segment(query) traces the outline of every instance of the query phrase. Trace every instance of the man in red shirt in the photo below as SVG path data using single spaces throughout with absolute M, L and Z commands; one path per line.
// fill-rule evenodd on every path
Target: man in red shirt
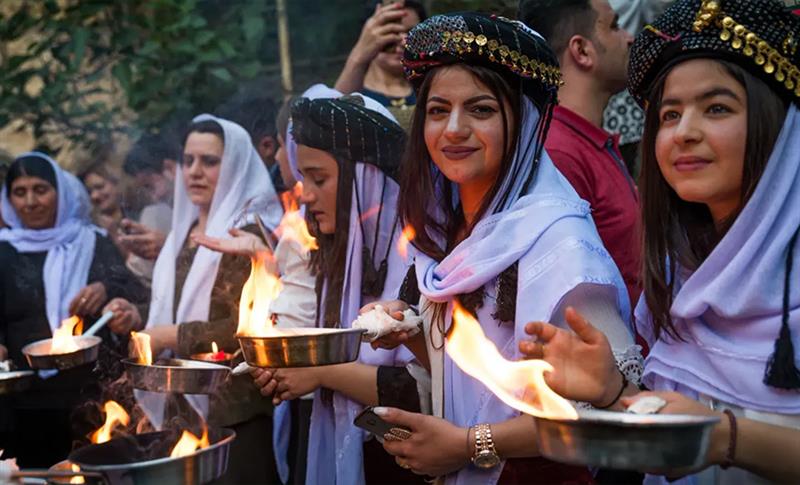
M 607 0 L 520 0 L 519 18 L 547 39 L 559 57 L 564 84 L 559 91 L 559 105 L 555 109 L 545 145 L 546 150 L 557 167 L 570 182 L 580 196 L 591 204 L 593 217 L 600 236 L 623 276 L 633 305 L 637 302 L 641 291 L 640 277 L 641 243 L 639 233 L 639 202 L 636 186 L 628 172 L 618 147 L 618 138 L 601 129 L 603 112 L 611 96 L 626 87 L 628 52 L 634 38 L 618 25 L 618 19 Z

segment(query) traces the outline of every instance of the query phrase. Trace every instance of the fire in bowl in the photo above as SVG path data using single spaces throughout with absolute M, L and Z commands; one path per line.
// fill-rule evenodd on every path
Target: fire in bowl
M 260 337 L 244 335 L 237 335 L 245 360 L 250 366 L 276 368 L 321 366 L 345 363 L 354 361 L 358 358 L 361 342 L 361 336 L 365 329 L 306 328 L 276 328 L 271 330 L 274 335 Z
M 29 365 L 33 369 L 56 369 L 63 370 L 94 362 L 97 360 L 101 341 L 101 337 L 91 336 L 76 336 L 72 338 L 77 350 L 63 353 L 53 353 L 53 347 L 54 339 L 50 338 L 37 341 L 29 344 L 22 348 L 22 353 L 24 354 Z
M 644 415 L 594 410 L 580 411 L 578 420 L 535 418 L 537 438 L 542 456 L 563 463 L 618 469 L 647 471 L 655 473 L 687 467 L 695 467 L 703 463 L 710 441 L 710 436 L 713 426 L 719 421 L 716 417 L 685 415 L 651 414 Z
M 107 483 L 114 485 L 150 485 L 155 484 L 188 485 L 205 484 L 222 476 L 227 468 L 230 444 L 235 438 L 235 432 L 229 429 L 211 429 L 208 433 L 210 445 L 185 456 L 173 458 L 169 456 L 178 436 L 173 432 L 165 431 L 126 436 L 113 439 L 105 443 L 86 446 L 72 452 L 69 456 L 69 461 L 79 466 L 81 471 L 101 473 Z
M 189 394 L 214 394 L 226 380 L 230 374 L 230 368 L 220 364 L 192 360 L 178 359 L 162 359 L 150 365 L 141 364 L 135 359 L 126 359 L 122 361 L 135 389 L 160 392 L 171 392 Z
M 22 370 L 20 371 L 0 372 L 0 395 L 10 394 L 24 391 L 31 387 L 35 373 L 32 371 Z

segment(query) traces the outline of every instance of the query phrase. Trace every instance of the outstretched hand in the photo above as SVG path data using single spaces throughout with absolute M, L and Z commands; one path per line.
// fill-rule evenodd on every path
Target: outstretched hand
M 192 234 L 191 239 L 194 243 L 207 248 L 211 250 L 228 254 L 253 257 L 257 254 L 265 251 L 269 252 L 270 248 L 265 244 L 261 238 L 254 234 L 237 228 L 231 228 L 228 233 L 233 237 L 227 239 L 208 236 L 204 234 Z
M 537 340 L 527 340 L 520 342 L 519 347 L 522 354 L 529 359 L 543 359 L 554 367 L 554 371 L 545 375 L 546 382 L 556 393 L 568 399 L 598 404 L 611 401 L 618 390 L 618 371 L 612 350 L 606 336 L 571 307 L 567 307 L 565 317 L 572 332 L 544 322 L 533 322 L 526 325 L 525 331 L 530 335 L 535 336 Z

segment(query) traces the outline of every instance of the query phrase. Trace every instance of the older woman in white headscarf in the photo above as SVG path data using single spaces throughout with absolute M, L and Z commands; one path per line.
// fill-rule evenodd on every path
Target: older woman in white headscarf
M 18 156 L 10 167 L 0 200 L 0 208 L 9 227 L 0 230 L 0 322 L 0 361 L 10 358 L 17 366 L 27 367 L 21 349 L 27 344 L 50 336 L 69 315 L 81 316 L 89 326 L 110 297 L 125 297 L 138 302 L 146 297 L 145 290 L 125 267 L 121 256 L 102 230 L 91 224 L 89 197 L 78 179 L 58 166 L 49 156 L 37 151 Z M 38 376 L 30 390 L 14 395 L 14 403 L 0 403 L 0 446 L 11 456 L 16 456 L 23 467 L 47 467 L 67 455 L 74 440 L 82 438 L 89 430 L 79 430 L 71 425 L 71 416 L 78 405 L 95 398 L 93 384 L 114 377 L 112 368 L 90 364 L 59 372 L 45 371 Z M 120 335 L 126 335 L 131 330 L 130 323 L 116 322 L 98 335 L 104 338 L 100 356 L 104 360 L 113 346 L 109 330 Z
M 254 217 L 259 217 L 266 228 L 275 228 L 280 221 L 282 210 L 269 175 L 244 129 L 235 123 L 208 115 L 201 115 L 194 119 L 185 138 L 180 175 L 176 180 L 172 229 L 155 264 L 151 299 L 145 332 L 150 335 L 154 356 L 169 348 L 183 357 L 200 352 L 209 352 L 213 341 L 222 349 L 232 353 L 238 346 L 235 336 L 237 323 L 236 308 L 244 282 L 249 274 L 249 258 L 223 254 L 195 245 L 194 236 L 224 237 L 231 229 L 240 228 L 257 232 Z M 271 453 L 263 452 L 270 447 L 272 404 L 254 391 L 249 377 L 233 378 L 227 387 L 211 398 L 208 421 L 212 426 L 230 427 L 237 431 L 225 480 L 231 483 L 277 483 Z M 108 306 L 125 312 L 125 319 L 142 320 L 139 310 L 123 301 L 114 301 Z

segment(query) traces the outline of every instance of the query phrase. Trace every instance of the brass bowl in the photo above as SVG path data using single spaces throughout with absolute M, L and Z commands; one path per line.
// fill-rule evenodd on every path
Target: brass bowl
M 284 328 L 274 330 L 278 335 L 261 337 L 237 335 L 245 360 L 250 366 L 268 368 L 307 367 L 339 364 L 355 361 L 358 357 L 361 344 L 361 336 L 365 329 L 306 328 Z

